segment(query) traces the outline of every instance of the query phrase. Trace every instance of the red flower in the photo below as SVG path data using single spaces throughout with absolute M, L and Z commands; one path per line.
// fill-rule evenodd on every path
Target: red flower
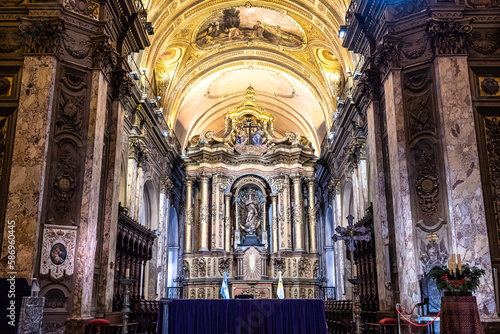
M 445 274 L 440 278 L 443 280 L 448 280 L 448 276 L 449 275 Z

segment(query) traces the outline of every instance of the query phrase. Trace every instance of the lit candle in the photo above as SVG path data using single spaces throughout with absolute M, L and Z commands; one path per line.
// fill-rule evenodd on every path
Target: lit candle
M 452 269 L 455 274 L 456 270 L 456 258 L 455 253 L 452 253 L 452 260 L 451 258 L 452 265 Z
M 354 274 L 354 278 L 357 278 L 358 274 L 357 267 L 356 263 L 353 267 Z
M 129 278 L 130 273 L 130 269 L 128 267 L 126 270 L 126 276 L 125 274 L 126 278 Z
M 461 258 L 460 254 L 457 254 L 457 259 L 458 269 L 461 273 L 462 269 Z

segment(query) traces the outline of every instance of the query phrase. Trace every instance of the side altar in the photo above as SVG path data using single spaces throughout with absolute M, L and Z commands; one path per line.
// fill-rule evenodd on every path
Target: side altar
M 183 267 L 184 273 L 184 298 L 211 299 L 220 298 L 220 286 L 223 273 L 227 271 L 231 297 L 250 294 L 259 299 L 275 299 L 278 275 L 282 273 L 286 298 L 297 298 L 306 299 L 317 298 L 319 294 L 318 274 L 320 255 L 318 251 L 315 205 L 315 167 L 317 160 L 310 140 L 296 132 L 287 132 L 281 137 L 274 129 L 274 116 L 263 109 L 256 100 L 254 89 L 250 86 L 246 91 L 245 100 L 233 110 L 225 113 L 225 127 L 218 132 L 204 131 L 190 139 L 184 159 L 186 170 L 186 186 Z

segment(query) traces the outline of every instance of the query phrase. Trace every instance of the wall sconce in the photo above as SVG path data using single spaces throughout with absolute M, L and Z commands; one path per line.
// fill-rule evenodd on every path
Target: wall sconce
M 346 35 L 348 30 L 348 26 L 346 25 L 341 25 L 339 31 L 338 37 L 342 39 L 345 38 Z
M 140 79 L 140 77 L 137 71 L 132 71 L 131 73 L 130 71 L 130 75 L 134 81 L 135 79 L 136 81 Z

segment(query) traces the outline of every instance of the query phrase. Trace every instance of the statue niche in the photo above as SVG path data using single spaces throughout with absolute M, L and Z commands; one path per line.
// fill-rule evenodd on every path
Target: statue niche
M 238 206 L 239 210 L 238 214 L 239 220 L 239 225 L 238 227 L 240 231 L 242 240 L 242 245 L 260 245 L 262 242 L 262 228 L 265 199 L 260 189 L 252 186 L 247 186 L 246 188 L 241 190 L 238 199 Z

